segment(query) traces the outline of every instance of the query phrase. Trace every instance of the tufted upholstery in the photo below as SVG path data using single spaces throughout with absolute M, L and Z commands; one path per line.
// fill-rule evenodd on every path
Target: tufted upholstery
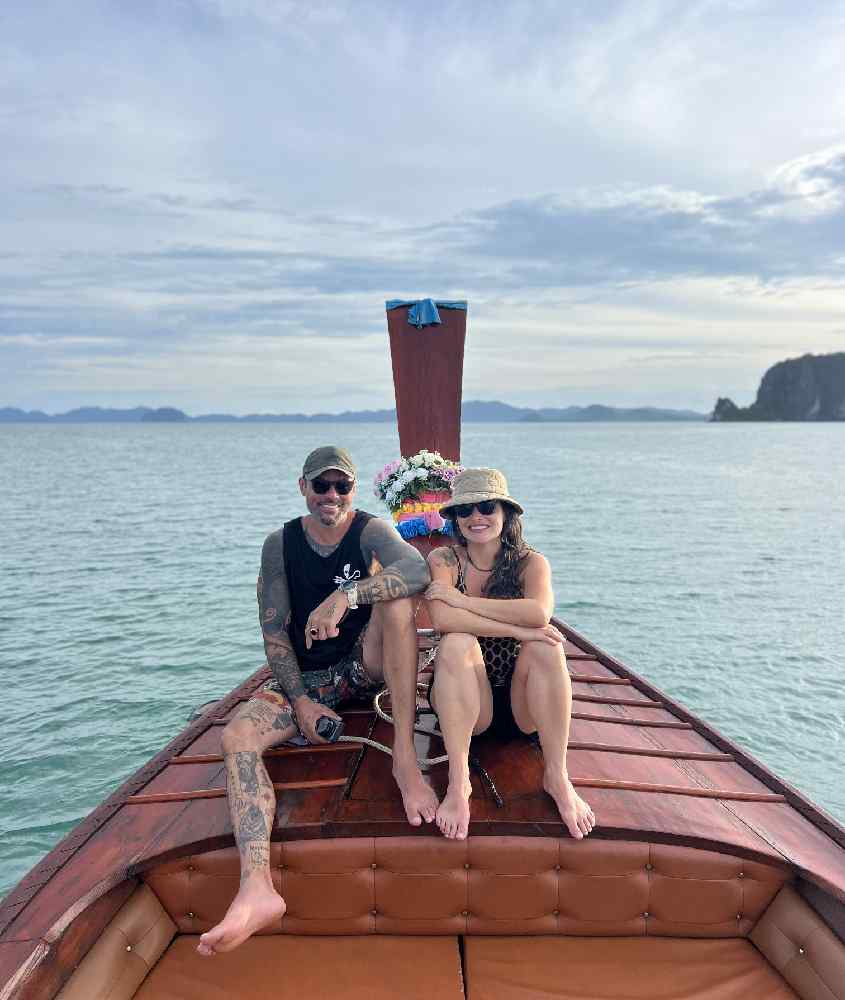
M 58 995 L 57 1000 L 127 1000 L 135 995 L 136 990 L 171 942 L 176 930 L 175 926 L 151 890 L 142 884 L 117 913 Z
M 460 842 L 431 837 L 322 840 L 274 843 L 270 851 L 274 882 L 289 906 L 284 918 L 261 933 L 341 935 L 377 934 L 438 935 L 506 935 L 659 936 L 711 938 L 745 937 L 786 880 L 786 871 L 716 853 L 678 847 L 593 839 L 581 843 L 556 838 L 476 837 Z M 238 854 L 231 848 L 160 865 L 146 874 L 146 879 L 182 933 L 199 934 L 221 919 L 238 886 Z
M 774 967 L 796 991 L 803 1000 L 843 1000 L 845 996 L 845 947 L 820 918 L 791 887 L 785 886 L 750 934 L 751 940 Z

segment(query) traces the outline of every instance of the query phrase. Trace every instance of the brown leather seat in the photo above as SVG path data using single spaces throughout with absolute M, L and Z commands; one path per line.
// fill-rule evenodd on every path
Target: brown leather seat
M 186 935 L 177 937 L 136 994 L 136 1000 L 236 1000 L 241 997 L 251 1000 L 397 1000 L 463 1000 L 462 972 L 457 939 L 453 937 L 262 936 L 253 938 L 231 953 L 204 958 L 196 954 L 197 935 Z
M 478 937 L 465 939 L 465 974 L 468 1000 L 798 1000 L 793 991 L 748 941 L 658 938 L 577 938 Z

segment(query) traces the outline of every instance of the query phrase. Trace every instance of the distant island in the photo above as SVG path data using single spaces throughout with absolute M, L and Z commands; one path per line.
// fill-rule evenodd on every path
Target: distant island
M 59 414 L 49 415 L 41 411 L 27 411 L 8 407 L 0 409 L 0 423 L 49 423 L 54 424 L 77 423 L 243 423 L 396 422 L 396 409 L 349 411 L 338 413 L 300 414 L 252 414 L 243 416 L 215 413 L 192 417 L 178 409 L 170 407 L 161 408 L 139 407 L 128 409 L 85 407 Z M 462 407 L 462 421 L 467 422 L 629 422 L 705 421 L 708 415 L 689 410 L 674 410 L 649 407 L 621 408 L 599 405 L 533 409 L 513 406 L 497 401 L 476 401 L 465 402 Z
M 729 398 L 719 398 L 710 418 L 715 422 L 768 421 L 845 421 L 845 351 L 826 355 L 807 355 L 777 363 L 766 371 L 761 381 L 755 402 L 748 407 L 740 408 Z

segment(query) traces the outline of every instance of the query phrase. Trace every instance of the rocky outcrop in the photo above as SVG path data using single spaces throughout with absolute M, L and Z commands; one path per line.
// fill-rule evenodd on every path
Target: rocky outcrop
M 719 397 L 710 420 L 720 422 L 743 421 L 845 421 L 845 352 L 833 354 L 816 356 L 809 354 L 777 363 L 764 374 L 754 404 L 745 408 L 738 407 L 729 399 Z

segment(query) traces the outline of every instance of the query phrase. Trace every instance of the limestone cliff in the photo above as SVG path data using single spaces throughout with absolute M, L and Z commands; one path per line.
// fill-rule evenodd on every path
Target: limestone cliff
M 754 404 L 745 408 L 738 407 L 729 399 L 719 397 L 710 420 L 721 422 L 738 421 L 831 421 L 845 420 L 845 352 L 832 354 L 815 356 L 811 354 L 777 363 L 764 373 Z

